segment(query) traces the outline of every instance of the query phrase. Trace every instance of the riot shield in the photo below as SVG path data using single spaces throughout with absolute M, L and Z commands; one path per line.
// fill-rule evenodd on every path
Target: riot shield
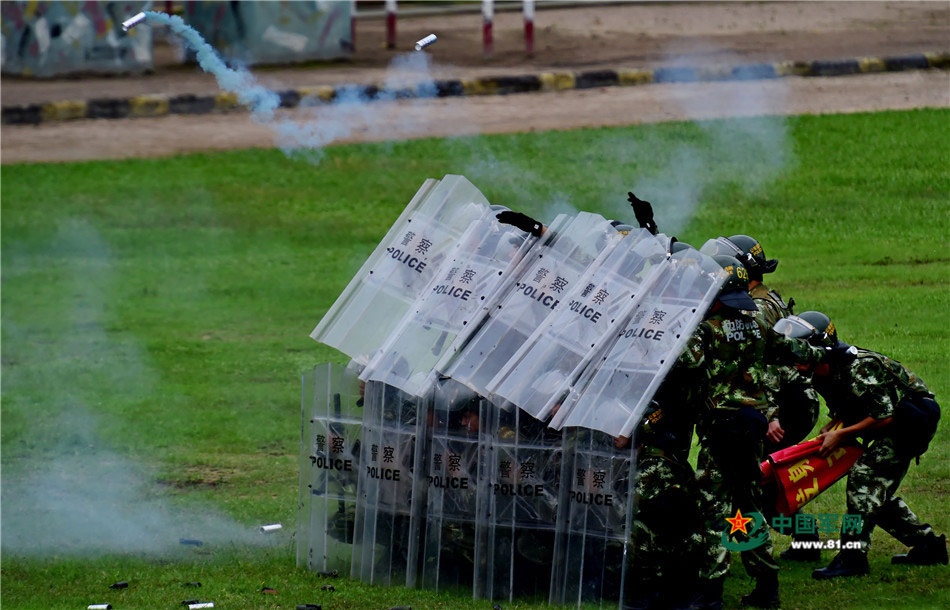
M 579 428 L 566 430 L 557 521 L 557 541 L 553 564 L 555 568 L 551 593 L 551 603 L 579 605 L 583 602 L 615 607 L 622 601 L 623 582 L 627 551 L 627 533 L 631 527 L 633 506 L 630 495 L 635 455 L 633 448 L 629 445 L 624 449 L 615 448 L 613 436 L 599 431 Z
M 495 300 L 499 289 L 506 283 L 534 240 L 521 230 L 498 222 L 486 205 L 483 217 L 472 222 L 444 263 L 362 374 L 363 379 L 385 382 L 413 395 L 422 396 L 428 392 L 438 377 L 437 366 L 439 362 L 450 357 L 477 327 Z
M 346 368 L 325 362 L 303 376 L 302 391 L 302 429 L 300 467 L 300 497 L 297 536 L 297 565 L 320 571 L 335 571 L 346 574 L 350 571 L 357 492 L 357 480 L 360 468 L 360 442 L 363 412 L 356 367 L 352 365 Z
M 478 506 L 476 561 L 478 572 L 475 591 L 476 597 L 501 600 L 528 599 L 543 602 L 549 599 L 552 583 L 551 576 L 557 518 L 557 502 L 560 477 L 563 436 L 519 409 L 504 410 L 491 406 L 487 422 L 491 446 L 481 474 L 479 487 L 488 492 L 485 502 Z
M 490 441 L 485 420 L 491 405 L 468 388 L 449 378 L 443 378 L 435 387 L 430 408 L 431 434 L 426 455 L 428 489 L 420 585 L 442 591 L 447 590 L 473 595 L 476 573 L 476 518 L 480 501 L 484 501 L 487 491 L 478 484 Z
M 487 199 L 463 176 L 447 175 L 440 181 L 430 179 L 425 182 L 376 248 L 311 333 L 313 339 L 338 349 L 364 366 L 380 347 L 434 275 L 447 255 L 456 245 L 458 239 L 472 221 L 484 215 Z
M 615 248 L 604 251 L 564 298 L 565 306 L 557 309 L 535 330 L 503 368 L 488 385 L 488 391 L 510 401 L 537 418 L 546 420 L 562 398 L 569 385 L 575 382 L 597 350 L 618 328 L 635 304 L 641 285 L 651 286 L 668 268 L 665 245 L 645 229 L 627 236 Z
M 582 212 L 575 217 L 558 216 L 532 251 L 527 254 L 514 282 L 500 299 L 478 331 L 445 370 L 446 374 L 463 383 L 484 396 L 491 396 L 487 386 L 526 340 L 560 304 L 600 253 L 617 245 L 623 238 L 611 224 L 599 215 Z
M 416 450 L 416 437 L 423 439 L 427 410 L 426 402 L 380 382 L 368 382 L 365 387 L 363 428 L 360 457 L 351 577 L 373 584 L 383 585 L 414 586 L 418 569 L 420 521 L 425 504 L 425 480 L 421 473 Z
M 659 277 L 643 291 L 642 297 L 610 344 L 604 347 L 604 354 L 593 361 L 552 419 L 551 425 L 559 429 L 563 427 L 584 427 L 620 436 L 630 436 L 639 422 L 640 417 L 717 294 L 726 275 L 712 258 L 693 250 L 677 252 L 670 261 L 670 270 Z

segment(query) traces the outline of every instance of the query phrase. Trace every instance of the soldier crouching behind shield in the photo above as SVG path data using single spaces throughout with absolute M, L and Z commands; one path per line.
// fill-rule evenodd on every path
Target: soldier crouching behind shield
M 698 498 L 694 472 L 688 461 L 697 410 L 689 395 L 690 386 L 683 377 L 681 367 L 674 367 L 658 391 L 634 437 L 637 446 L 635 498 L 636 514 L 630 538 L 632 553 L 628 575 L 624 582 L 623 610 L 676 606 L 682 603 L 695 586 L 698 551 L 695 533 Z M 621 436 L 615 444 L 622 447 L 629 441 Z
M 757 308 L 748 293 L 748 272 L 737 259 L 722 255 L 713 257 L 729 274 L 710 310 L 691 338 L 678 363 L 689 370 L 703 387 L 703 407 L 697 427 L 700 443 L 697 484 L 701 498 L 700 565 L 697 589 L 690 602 L 690 608 L 721 608 L 723 583 L 730 561 L 730 552 L 724 544 L 741 551 L 745 569 L 756 581 L 754 590 L 742 598 L 743 605 L 778 607 L 778 565 L 774 559 L 766 525 L 760 467 L 767 422 L 764 413 L 767 407 L 763 377 L 768 364 L 790 363 L 817 364 L 826 357 L 824 351 L 785 337 L 773 331 L 752 314 Z
M 879 353 L 849 346 L 838 340 L 835 328 L 828 316 L 815 310 L 781 320 L 774 328 L 787 336 L 806 339 L 811 343 L 833 349 L 838 356 L 814 369 L 814 385 L 828 405 L 832 421 L 822 429 L 820 457 L 828 457 L 842 444 L 859 436 L 866 442 L 866 449 L 849 473 L 846 488 L 847 516 L 852 517 L 851 523 L 845 522 L 841 535 L 841 551 L 828 566 L 812 572 L 815 579 L 827 579 L 870 573 L 867 558 L 873 528 L 877 525 L 911 548 L 908 553 L 893 556 L 892 564 L 948 565 L 946 535 L 937 537 L 929 525 L 921 523 L 904 501 L 895 494 L 909 467 L 911 460 L 925 452 L 936 430 L 940 412 L 933 395 L 920 378 L 897 362 Z M 831 430 L 840 421 L 844 428 Z

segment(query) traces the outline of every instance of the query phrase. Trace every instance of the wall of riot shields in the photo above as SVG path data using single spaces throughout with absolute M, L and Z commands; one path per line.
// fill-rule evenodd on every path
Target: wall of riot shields
M 347 367 L 323 363 L 303 377 L 298 565 L 321 571 L 337 571 L 368 583 L 460 591 L 478 598 L 505 600 L 527 598 L 558 603 L 598 602 L 613 605 L 622 599 L 630 552 L 628 536 L 633 520 L 634 443 L 616 443 L 617 437 L 631 438 L 651 398 L 723 283 L 719 265 L 697 250 L 670 255 L 666 236 L 618 229 L 615 223 L 596 214 L 559 215 L 537 236 L 497 220 L 498 209 L 462 176 L 427 181 L 312 333 L 314 339 L 339 349 L 353 359 Z

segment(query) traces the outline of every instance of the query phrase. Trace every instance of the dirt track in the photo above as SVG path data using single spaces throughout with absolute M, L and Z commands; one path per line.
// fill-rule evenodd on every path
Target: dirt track
M 524 56 L 521 14 L 506 11 L 495 16 L 495 51 L 490 59 L 481 54 L 481 18 L 478 13 L 400 18 L 397 50 L 385 50 L 382 19 L 360 19 L 357 28 L 357 53 L 351 62 L 302 67 L 253 69 L 260 82 L 276 89 L 326 84 L 383 82 L 387 64 L 414 41 L 433 31 L 441 40 L 431 48 L 433 78 L 453 78 L 607 68 L 653 68 L 666 65 L 735 64 L 769 61 L 881 57 L 950 50 L 950 2 L 812 2 L 804 3 L 638 3 L 538 10 L 534 57 Z M 371 104 L 359 115 L 302 110 L 291 114 L 296 120 L 344 123 L 335 142 L 569 128 L 756 114 L 789 114 L 862 111 L 950 106 L 950 72 L 930 70 L 855 76 L 812 78 L 797 77 L 742 83 L 664 84 L 557 92 Z M 93 120 L 2 127 L 2 163 L 155 156 L 213 149 L 273 146 L 272 130 L 252 122 L 247 113 L 143 119 Z M 145 94 L 211 93 L 218 89 L 212 78 L 193 67 L 175 65 L 171 47 L 157 45 L 155 73 L 146 76 L 31 81 L 4 77 L 1 91 L 3 105 Z

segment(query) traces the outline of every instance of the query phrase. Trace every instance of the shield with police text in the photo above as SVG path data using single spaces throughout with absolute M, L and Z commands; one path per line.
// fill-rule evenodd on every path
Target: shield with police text
M 694 250 L 686 250 L 674 254 L 670 261 L 670 270 L 660 276 L 649 286 L 645 286 L 635 308 L 604 350 L 604 355 L 594 359 L 552 420 L 554 427 L 576 426 L 593 429 L 616 435 L 630 436 L 637 425 L 642 414 L 717 294 L 726 274 L 713 259 Z
M 415 475 L 422 471 L 417 461 L 416 438 L 424 438 L 427 415 L 427 403 L 379 381 L 365 384 L 363 429 L 361 441 L 356 513 L 351 577 L 368 583 L 381 585 L 414 586 L 417 578 L 421 519 L 425 505 L 425 477 Z
M 599 215 L 582 212 L 575 217 L 558 216 L 532 250 L 527 254 L 512 283 L 474 336 L 449 365 L 445 373 L 485 396 L 490 396 L 487 385 L 505 366 L 525 341 L 564 300 L 601 252 L 616 246 L 623 237 L 609 222 Z
M 357 483 L 360 467 L 360 441 L 362 429 L 363 405 L 355 362 L 346 368 L 325 362 L 303 376 L 299 506 L 297 538 L 297 566 L 319 571 L 348 574 L 350 569 L 357 495 Z
M 488 491 L 478 484 L 490 441 L 485 421 L 490 405 L 466 386 L 447 378 L 439 381 L 431 395 L 429 436 L 425 454 L 427 489 L 427 505 L 423 528 L 422 565 L 419 583 L 423 587 L 472 595 L 479 558 L 477 554 L 476 525 L 479 502 L 485 499 Z
M 554 584 L 551 597 L 551 603 L 578 605 L 585 603 L 616 608 L 622 597 L 628 531 L 632 523 L 632 505 L 629 494 L 635 453 L 629 442 L 623 449 L 616 447 L 614 436 L 598 431 L 579 428 L 565 431 L 558 519 L 558 533 L 554 558 Z
M 618 328 L 635 304 L 642 285 L 651 286 L 658 276 L 669 269 L 665 244 L 645 230 L 628 234 L 616 247 L 605 251 L 575 284 L 564 300 L 564 306 L 557 309 L 535 330 L 487 387 L 490 392 L 507 400 L 540 419 L 545 420 L 561 400 L 570 384 L 576 381 L 597 350 Z
M 486 206 L 484 216 L 472 222 L 430 282 L 362 374 L 363 379 L 381 381 L 417 396 L 424 396 L 438 377 L 437 366 L 441 360 L 448 359 L 477 327 L 495 301 L 497 292 L 506 282 L 535 239 L 526 233 L 509 225 L 499 223 Z
M 364 366 L 382 345 L 456 245 L 458 239 L 473 221 L 485 215 L 488 203 L 484 196 L 463 176 L 447 175 L 440 181 L 430 179 L 425 182 L 376 248 L 311 333 L 313 339 L 340 350 Z
M 476 561 L 479 572 L 476 578 L 475 597 L 503 600 L 528 599 L 544 602 L 550 597 L 552 564 L 557 520 L 557 506 L 563 444 L 562 433 L 548 428 L 544 423 L 517 409 L 507 410 L 491 407 L 487 420 L 490 444 L 484 468 L 480 473 L 480 487 L 487 492 L 486 501 L 479 505 L 479 515 L 476 523 L 477 533 Z

